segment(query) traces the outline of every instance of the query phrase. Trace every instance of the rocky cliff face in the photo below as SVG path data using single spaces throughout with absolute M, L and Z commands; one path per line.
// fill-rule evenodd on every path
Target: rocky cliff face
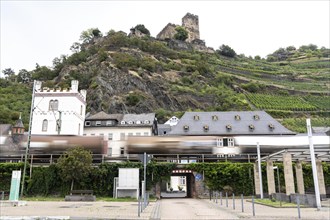
M 170 112 L 186 111 L 188 109 L 205 109 L 214 105 L 214 94 L 205 95 L 191 91 L 188 86 L 182 83 L 182 78 L 187 78 L 188 85 L 195 83 L 203 86 L 208 79 L 195 73 L 196 82 L 192 79 L 188 79 L 191 75 L 192 70 L 188 69 L 195 66 L 182 63 L 179 53 L 188 54 L 182 56 L 194 56 L 193 53 L 194 48 L 190 46 L 179 50 L 167 46 L 165 42 L 161 42 L 151 38 L 147 39 L 143 39 L 135 37 L 129 37 L 122 33 L 117 32 L 109 36 L 103 37 L 84 45 L 82 50 L 75 55 L 88 54 L 78 65 L 64 65 L 56 81 L 58 83 L 74 78 L 80 80 L 80 88 L 87 89 L 87 111 L 94 113 L 102 110 L 108 113 L 141 113 L 154 112 L 159 109 L 163 109 Z M 190 52 L 182 52 L 183 49 Z M 190 59 L 187 57 L 186 62 Z

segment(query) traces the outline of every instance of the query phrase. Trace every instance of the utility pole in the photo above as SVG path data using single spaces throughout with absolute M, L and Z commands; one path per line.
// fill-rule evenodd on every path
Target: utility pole
M 257 142 L 257 147 L 258 163 L 259 178 L 260 190 L 260 198 L 263 199 L 263 193 L 262 178 L 261 166 L 261 162 L 260 149 L 259 142 Z
M 28 138 L 27 145 L 25 151 L 25 158 L 24 163 L 23 176 L 21 182 L 22 180 L 21 187 L 21 193 L 20 197 L 24 196 L 23 195 L 24 189 L 24 184 L 26 172 L 27 162 L 28 152 L 30 147 L 31 137 L 32 122 L 33 118 L 33 112 L 35 108 L 34 107 L 34 102 L 35 90 L 36 80 L 34 80 L 33 87 L 32 98 L 30 111 L 29 126 Z
M 315 194 L 316 200 L 317 210 L 320 210 L 321 208 L 321 204 L 319 188 L 318 179 L 317 173 L 315 156 L 312 135 L 311 123 L 310 118 L 307 118 L 306 120 L 307 130 L 309 142 L 310 153 L 311 159 L 312 169 L 314 184 Z

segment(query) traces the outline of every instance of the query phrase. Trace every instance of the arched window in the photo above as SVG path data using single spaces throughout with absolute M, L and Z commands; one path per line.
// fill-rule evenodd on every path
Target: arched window
M 59 104 L 58 100 L 54 100 L 53 106 L 53 110 L 56 111 L 58 110 L 58 106 Z
M 45 132 L 47 131 L 48 125 L 48 120 L 44 119 L 42 125 L 42 131 Z
M 59 104 L 58 100 L 50 100 L 49 105 L 49 110 L 52 111 L 57 111 L 58 109 L 58 104 Z
M 50 111 L 54 109 L 53 108 L 54 100 L 50 100 L 49 103 L 49 109 Z

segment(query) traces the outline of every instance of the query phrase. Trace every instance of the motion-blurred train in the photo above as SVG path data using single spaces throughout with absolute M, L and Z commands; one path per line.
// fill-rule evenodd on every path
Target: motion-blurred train
M 29 136 L 25 135 L 20 137 L 10 136 L 0 136 L 0 155 L 7 155 L 25 153 L 26 147 L 29 147 L 29 153 L 34 154 L 61 154 L 71 147 L 81 146 L 85 149 L 90 150 L 94 154 L 107 154 L 107 142 L 103 140 L 103 137 L 93 136 L 80 136 L 58 135 L 32 135 L 29 146 L 28 145 L 28 137 Z

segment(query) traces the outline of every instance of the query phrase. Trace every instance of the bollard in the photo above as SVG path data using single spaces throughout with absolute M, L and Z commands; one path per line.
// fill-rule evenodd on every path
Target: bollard
M 218 203 L 218 192 L 216 192 L 216 203 Z
M 226 207 L 228 207 L 228 193 L 226 191 Z
M 300 203 L 299 194 L 296 198 L 297 202 L 298 215 L 298 219 L 301 219 L 300 207 Z
M 1 196 L 1 200 L 4 200 L 4 191 L 2 191 Z
M 140 197 L 140 213 L 144 212 L 143 211 L 143 204 L 142 197 Z
M 140 217 L 140 197 L 138 197 L 138 217 Z
M 253 216 L 255 216 L 255 212 L 254 201 L 254 196 L 252 196 L 252 204 Z
M 233 192 L 233 199 L 232 197 L 233 201 L 233 208 L 235 211 L 235 194 Z
M 209 194 L 210 202 L 212 199 L 212 195 L 210 190 Z
M 222 190 L 220 193 L 220 204 L 222 207 Z
M 241 195 L 241 202 L 242 212 L 244 212 L 244 201 L 243 203 L 244 197 L 242 193 Z

